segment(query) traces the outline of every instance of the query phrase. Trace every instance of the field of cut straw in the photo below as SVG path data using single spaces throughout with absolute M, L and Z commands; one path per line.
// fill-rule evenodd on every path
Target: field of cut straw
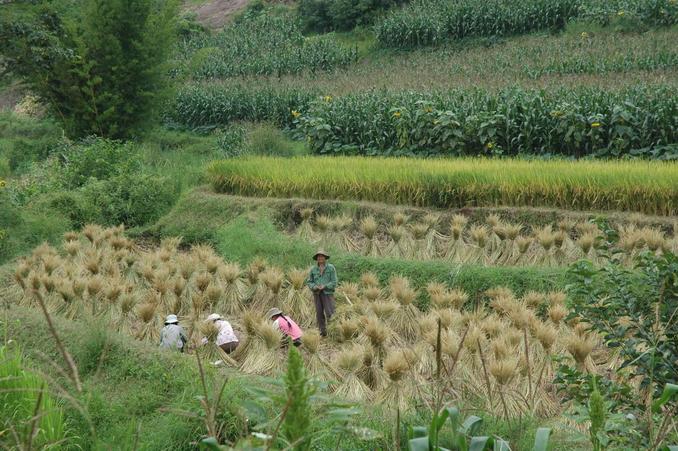
M 581 210 L 618 210 L 663 215 L 676 215 L 678 211 L 678 164 L 670 162 L 623 161 L 534 161 L 503 159 L 416 160 L 405 158 L 368 158 L 356 157 L 322 158 L 306 157 L 289 159 L 255 157 L 245 159 L 217 161 L 211 164 L 207 171 L 210 182 L 217 192 L 264 197 L 303 197 L 319 199 L 355 199 L 444 208 L 471 206 L 539 206 Z
M 438 283 L 430 283 L 425 290 L 430 302 L 429 311 L 422 311 L 413 303 L 419 294 L 407 278 L 395 276 L 384 286 L 374 273 L 367 272 L 358 283 L 343 282 L 337 290 L 338 308 L 330 329 L 330 338 L 322 341 L 314 330 L 306 330 L 302 350 L 310 374 L 329 383 L 332 391 L 351 401 L 372 401 L 409 411 L 432 401 L 426 387 L 436 370 L 436 352 L 440 352 L 444 375 L 454 379 L 458 398 L 499 416 L 513 417 L 530 412 L 549 417 L 561 412 L 558 398 L 551 388 L 553 358 L 570 359 L 580 367 L 592 369 L 609 361 L 598 337 L 583 325 L 564 321 L 568 313 L 563 292 L 530 292 L 521 297 L 500 286 L 485 293 L 490 303 L 470 310 L 468 292 Z M 105 229 L 89 225 L 80 233 L 67 233 L 61 250 L 43 244 L 17 265 L 10 299 L 25 307 L 43 306 L 54 314 L 73 319 L 105 319 L 114 329 L 156 344 L 165 314 L 177 313 L 189 336 L 189 342 L 210 359 L 221 359 L 227 364 L 249 374 L 278 375 L 283 371 L 285 359 L 279 332 L 263 319 L 263 312 L 274 305 L 282 308 L 305 326 L 312 324 L 310 292 L 303 286 L 306 270 L 285 271 L 257 260 L 246 268 L 222 260 L 207 246 L 195 246 L 188 252 L 178 250 L 180 239 L 166 240 L 158 248 L 142 249 L 122 235 L 122 228 Z M 235 326 L 242 342 L 235 354 L 226 357 L 214 344 L 216 330 L 202 321 L 213 310 L 224 314 Z M 209 344 L 200 346 L 203 337 Z
M 620 239 L 614 244 L 607 243 L 602 230 L 594 221 L 578 221 L 563 219 L 555 223 L 538 226 L 506 220 L 498 214 L 489 214 L 484 221 L 470 222 L 468 216 L 462 214 L 446 215 L 431 213 L 415 218 L 397 211 L 389 221 L 378 222 L 372 214 L 360 218 L 352 217 L 345 213 L 337 216 L 317 214 L 310 208 L 300 209 L 301 221 L 294 232 L 302 240 L 324 246 L 373 257 L 387 257 L 396 259 L 441 260 L 459 264 L 501 265 L 508 266 L 565 266 L 583 258 L 599 263 L 606 261 L 609 255 L 610 247 L 622 255 L 625 264 L 632 265 L 640 253 L 648 250 L 656 254 L 667 252 L 678 253 L 678 220 L 672 226 L 672 231 L 664 231 L 660 227 L 640 226 L 632 222 L 615 227 L 609 226 Z

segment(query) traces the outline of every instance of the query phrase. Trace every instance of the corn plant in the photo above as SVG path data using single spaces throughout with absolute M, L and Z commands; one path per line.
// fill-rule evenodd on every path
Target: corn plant
M 188 84 L 179 91 L 167 113 L 167 120 L 188 128 L 214 128 L 235 121 L 270 121 L 281 127 L 294 125 L 295 117 L 295 112 L 307 110 L 312 100 L 317 97 L 317 93 L 312 90 L 300 89 L 263 89 L 259 88 L 253 89 L 242 86 L 234 86 L 224 87 L 217 85 Z
M 408 428 L 408 451 L 448 451 L 448 448 L 442 446 L 443 441 L 439 438 L 441 430 L 449 421 L 453 434 L 449 444 L 445 443 L 451 449 L 462 451 L 481 451 L 485 450 L 510 451 L 510 447 L 507 441 L 494 437 L 476 435 L 482 426 L 482 419 L 472 414 L 462 421 L 461 413 L 457 407 L 447 407 L 433 414 L 429 427 L 416 426 Z M 551 432 L 550 428 L 539 428 L 536 433 L 532 451 L 544 451 L 548 450 L 549 437 Z

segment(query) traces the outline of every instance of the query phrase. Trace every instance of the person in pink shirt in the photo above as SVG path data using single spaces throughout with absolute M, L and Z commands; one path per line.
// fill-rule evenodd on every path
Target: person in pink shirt
M 268 311 L 267 316 L 282 333 L 291 339 L 294 346 L 297 347 L 301 345 L 301 338 L 303 334 L 302 330 L 293 319 L 286 315 L 278 308 L 272 308 Z

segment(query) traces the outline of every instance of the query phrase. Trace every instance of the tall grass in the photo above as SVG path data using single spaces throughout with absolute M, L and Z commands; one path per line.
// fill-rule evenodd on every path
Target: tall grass
M 239 160 L 213 162 L 208 169 L 208 177 L 216 191 L 249 196 L 280 197 L 301 197 L 328 199 L 356 199 L 442 208 L 469 206 L 540 206 L 584 210 L 624 210 L 663 215 L 675 215 L 678 211 L 678 165 L 671 163 L 631 161 L 529 161 L 501 159 L 494 160 L 471 158 L 450 160 L 434 159 L 428 160 L 345 157 L 329 159 L 305 157 L 284 160 L 275 158 L 251 158 Z
M 64 414 L 62 410 L 47 390 L 46 382 L 39 376 L 24 369 L 20 352 L 16 349 L 10 349 L 5 346 L 0 346 L 0 427 L 4 430 L 0 436 L 0 447 L 10 449 L 41 449 L 52 446 L 59 447 L 67 437 Z

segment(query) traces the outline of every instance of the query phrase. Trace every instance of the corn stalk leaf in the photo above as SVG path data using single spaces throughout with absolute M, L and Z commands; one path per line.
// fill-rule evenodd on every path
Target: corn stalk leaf
M 419 437 L 412 439 L 408 440 L 408 449 L 411 451 L 429 451 L 429 439 L 427 435 L 423 437 Z
M 488 445 L 491 446 L 493 441 L 490 437 L 486 436 L 476 436 L 471 438 L 471 441 L 469 445 L 468 451 L 481 451 L 485 450 Z
M 538 428 L 535 436 L 535 440 L 534 444 L 533 451 L 547 451 L 551 430 L 550 428 Z
M 482 424 L 483 420 L 479 417 L 474 415 L 469 416 L 459 428 L 458 431 L 463 434 L 471 436 L 475 435 Z
M 652 407 L 652 411 L 657 414 L 665 404 L 678 394 L 678 385 L 669 383 L 668 382 L 665 386 L 661 396 L 653 402 Z

